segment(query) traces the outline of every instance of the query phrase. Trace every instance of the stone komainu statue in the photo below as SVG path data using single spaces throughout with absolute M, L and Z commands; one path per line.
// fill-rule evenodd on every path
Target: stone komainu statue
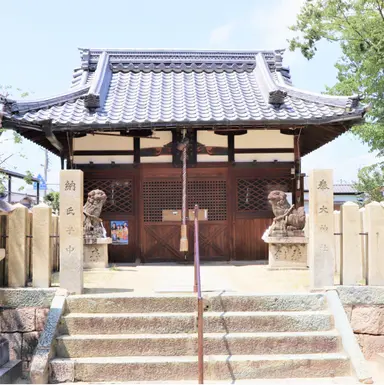
M 93 190 L 88 193 L 87 201 L 83 208 L 84 220 L 83 224 L 84 234 L 84 238 L 86 239 L 105 238 L 104 230 L 100 216 L 103 206 L 106 201 L 107 197 L 105 193 L 101 190 Z
M 275 216 L 270 231 L 269 236 L 304 236 L 303 231 L 305 224 L 306 217 L 304 207 L 300 207 L 296 210 L 293 204 L 291 207 L 287 201 L 286 194 L 282 191 L 275 190 L 270 192 L 268 196 L 268 200 L 272 206 L 272 210 Z

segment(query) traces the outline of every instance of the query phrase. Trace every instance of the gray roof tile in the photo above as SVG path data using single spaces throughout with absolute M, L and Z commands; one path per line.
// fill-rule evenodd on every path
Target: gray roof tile
M 361 118 L 364 112 L 363 107 L 351 108 L 351 98 L 313 94 L 291 86 L 289 71 L 281 65 L 281 51 L 214 52 L 204 51 L 146 51 L 124 50 L 81 50 L 82 65 L 74 71 L 72 85 L 70 91 L 56 97 L 38 101 L 24 102 L 15 102 L 12 106 L 12 120 L 35 123 L 49 119 L 57 126 L 121 125 L 174 123 L 247 122 L 252 124 L 274 122 L 287 123 L 291 122 L 308 124 L 326 121 L 357 119 Z M 275 96 L 277 89 L 284 96 L 284 104 L 274 105 L 269 103 L 271 91 Z

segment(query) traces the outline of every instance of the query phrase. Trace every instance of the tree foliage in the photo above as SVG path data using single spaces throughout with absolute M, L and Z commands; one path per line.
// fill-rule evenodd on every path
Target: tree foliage
M 373 165 L 362 168 L 358 171 L 358 180 L 353 185 L 356 190 L 363 193 L 364 205 L 372 201 L 377 201 L 379 202 L 383 200 L 383 192 L 382 192 L 384 185 L 384 163 L 379 163 Z
M 54 212 L 54 213 L 58 214 L 59 212 L 60 200 L 60 196 L 59 192 L 49 192 L 44 198 L 44 202 L 50 206 Z
M 7 175 L 0 173 L 0 198 L 5 195 L 6 189 L 6 183 L 8 179 Z M 0 95 L 6 98 L 12 97 L 12 86 L 4 86 L 0 85 Z M 4 168 L 6 162 L 15 154 L 11 154 L 6 157 L 0 150 L 0 168 Z M 22 138 L 20 134 L 13 130 L 13 134 L 11 139 L 15 143 L 18 144 L 22 143 Z M 28 184 L 32 184 L 32 180 L 33 176 L 30 171 L 26 171 L 24 181 Z M 22 92 L 22 90 L 17 87 L 16 91 L 21 98 L 27 97 L 30 94 L 27 92 Z M 0 138 L 6 130 L 2 127 L 1 122 L 1 116 L 0 118 Z M 0 114 L 3 108 L 0 102 Z M 2 142 L 3 143 L 10 139 L 10 138 L 6 139 L 3 139 Z M 19 153 L 18 156 L 25 157 L 24 154 Z M 23 187 L 19 188 L 23 190 Z
M 297 36 L 289 41 L 291 50 L 300 49 L 303 55 L 308 59 L 314 58 L 317 48 L 317 43 L 322 39 L 340 44 L 342 56 L 336 64 L 338 72 L 336 85 L 326 90 L 331 93 L 348 95 L 358 94 L 364 97 L 366 104 L 370 103 L 372 108 L 368 115 L 367 123 L 354 128 L 354 132 L 366 143 L 370 146 L 371 150 L 378 150 L 380 155 L 384 155 L 384 106 L 383 102 L 384 90 L 384 0 L 306 0 L 299 14 L 295 25 L 290 28 L 297 32 Z

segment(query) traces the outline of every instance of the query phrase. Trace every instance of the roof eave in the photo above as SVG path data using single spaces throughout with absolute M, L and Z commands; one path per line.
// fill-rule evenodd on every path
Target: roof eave
M 166 128 L 196 126 L 225 126 L 229 127 L 238 126 L 244 127 L 245 126 L 257 128 L 277 127 L 308 126 L 330 124 L 344 122 L 355 124 L 364 121 L 365 109 L 359 109 L 348 114 L 335 117 L 329 117 L 314 119 L 300 119 L 282 120 L 276 119 L 254 120 L 213 120 L 203 121 L 199 120 L 195 121 L 178 121 L 138 122 L 124 122 L 113 124 L 109 123 L 103 124 L 81 124 L 77 125 L 66 123 L 58 124 L 54 122 L 52 124 L 53 131 L 93 130 L 98 129 L 137 128 L 135 129 L 148 128 Z M 22 126 L 39 127 L 43 124 L 44 120 L 37 122 L 31 122 L 27 120 L 14 118 L 6 115 L 3 121 L 12 127 Z

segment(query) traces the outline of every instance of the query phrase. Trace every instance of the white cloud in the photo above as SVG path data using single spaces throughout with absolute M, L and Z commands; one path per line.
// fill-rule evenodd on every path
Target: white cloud
M 233 21 L 232 23 L 228 23 L 224 25 L 218 27 L 211 31 L 210 38 L 210 44 L 213 45 L 221 45 L 227 43 L 229 39 L 231 34 L 233 31 L 235 27 L 235 23 Z
M 258 47 L 260 49 L 274 49 L 287 48 L 288 44 L 287 40 L 295 36 L 295 32 L 291 31 L 289 27 L 295 24 L 296 18 L 305 0 L 277 0 L 272 2 L 267 6 L 260 7 L 260 3 L 254 9 L 250 16 L 250 25 L 253 33 L 259 42 Z M 291 52 L 287 49 L 284 55 L 284 62 L 289 63 L 290 66 L 297 66 L 302 59 L 300 51 Z

